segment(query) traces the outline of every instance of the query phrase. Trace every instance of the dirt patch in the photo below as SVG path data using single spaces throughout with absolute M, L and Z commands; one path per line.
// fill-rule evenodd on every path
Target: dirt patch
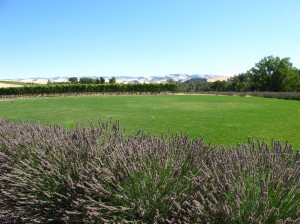
M 13 87 L 21 87 L 21 85 L 8 84 L 4 83 L 0 83 L 0 88 L 4 88 Z
M 207 79 L 208 82 L 223 81 L 228 81 L 226 80 L 230 78 L 230 76 L 223 76 L 225 77 L 221 77 L 215 78 Z

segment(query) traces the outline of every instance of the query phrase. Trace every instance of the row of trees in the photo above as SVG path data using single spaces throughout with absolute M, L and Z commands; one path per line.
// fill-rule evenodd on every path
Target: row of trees
M 244 92 L 248 91 L 281 92 L 300 92 L 300 70 L 293 66 L 294 65 L 290 62 L 290 58 L 282 58 L 271 56 L 269 56 L 262 59 L 252 68 L 246 72 L 230 78 L 226 81 L 217 81 L 210 83 L 205 79 L 192 79 L 182 83 L 178 83 L 178 90 L 186 92 L 213 91 L 229 91 Z
M 208 82 L 206 78 L 192 78 L 194 79 L 190 79 L 184 82 L 178 82 L 177 84 L 177 88 L 178 92 L 197 92 L 210 91 L 211 89 L 210 90 L 211 83 Z M 168 82 L 173 83 L 175 82 L 172 80 L 168 80 Z
M 105 78 L 101 77 L 96 79 L 90 78 L 80 78 L 79 81 L 77 77 L 71 77 L 67 80 L 72 84 L 79 84 L 77 83 L 82 84 L 105 84 Z M 115 77 L 111 77 L 109 80 L 109 83 L 112 84 L 116 83 L 116 81 Z
M 226 81 L 221 81 L 209 82 L 204 78 L 191 79 L 184 82 L 174 82 L 173 80 L 169 80 L 165 85 L 161 84 L 116 84 L 116 79 L 113 77 L 109 79 L 109 85 L 97 85 L 100 84 L 105 84 L 105 79 L 102 77 L 96 79 L 90 78 L 79 78 L 73 77 L 69 78 L 67 83 L 62 83 L 54 85 L 29 87 L 13 88 L 0 89 L 0 95 L 11 95 L 34 94 L 70 93 L 85 92 L 162 92 L 167 91 L 176 92 L 192 92 L 215 91 L 225 91 L 246 92 L 250 91 L 261 92 L 300 92 L 300 70 L 293 66 L 289 58 L 282 58 L 269 56 L 263 58 L 252 68 L 246 72 L 230 78 Z

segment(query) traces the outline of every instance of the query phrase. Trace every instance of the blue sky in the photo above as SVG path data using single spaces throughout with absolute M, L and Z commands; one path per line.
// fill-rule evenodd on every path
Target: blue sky
M 76 76 L 115 76 L 120 75 L 143 76 L 172 74 L 176 73 L 195 74 L 211 74 L 233 76 L 246 71 L 255 65 L 262 57 L 271 55 L 290 58 L 295 67 L 300 68 L 300 28 L 300 0 L 294 0 L 146 0 L 0 0 L 0 79 L 43 77 L 49 78 L 59 76 L 65 77 Z

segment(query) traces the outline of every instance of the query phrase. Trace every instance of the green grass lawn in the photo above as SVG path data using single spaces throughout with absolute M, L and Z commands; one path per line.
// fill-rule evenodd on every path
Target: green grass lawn
M 188 133 L 191 138 L 204 137 L 206 143 L 210 142 L 214 145 L 236 145 L 237 142 L 246 142 L 249 137 L 264 139 L 270 143 L 272 139 L 279 140 L 283 142 L 287 140 L 297 148 L 300 148 L 300 101 L 272 99 L 253 97 L 222 96 L 206 95 L 142 95 L 140 96 L 134 95 L 128 96 L 92 96 L 70 97 L 38 98 L 4 100 L 0 101 L 0 118 L 12 121 L 37 121 L 43 124 L 60 124 L 64 127 L 72 128 L 78 123 L 83 124 L 90 120 L 96 121 L 101 118 L 105 120 L 119 120 L 122 128 L 126 128 L 126 134 L 133 134 L 142 129 L 146 132 L 154 134 L 167 133 L 169 129 L 174 132 L 181 132 Z

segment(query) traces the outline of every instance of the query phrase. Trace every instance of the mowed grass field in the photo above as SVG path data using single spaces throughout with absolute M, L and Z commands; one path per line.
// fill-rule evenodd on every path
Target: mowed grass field
M 80 125 L 88 124 L 88 120 L 96 121 L 101 118 L 105 120 L 111 119 L 120 121 L 121 127 L 126 129 L 126 134 L 135 134 L 141 129 L 148 133 L 158 135 L 170 131 L 179 133 L 181 132 L 189 134 L 190 138 L 204 137 L 205 142 L 220 146 L 236 145 L 238 142 L 242 143 L 248 141 L 248 137 L 252 137 L 255 139 L 265 139 L 269 144 L 273 140 L 279 140 L 284 143 L 287 139 L 296 148 L 300 148 L 300 101 L 248 97 L 205 95 L 139 95 L 117 96 L 88 96 L 44 98 L 14 99 L 0 101 L 0 118 L 11 121 L 23 121 L 38 122 L 42 124 L 59 124 L 64 127 L 69 128 L 74 128 L 78 122 Z

